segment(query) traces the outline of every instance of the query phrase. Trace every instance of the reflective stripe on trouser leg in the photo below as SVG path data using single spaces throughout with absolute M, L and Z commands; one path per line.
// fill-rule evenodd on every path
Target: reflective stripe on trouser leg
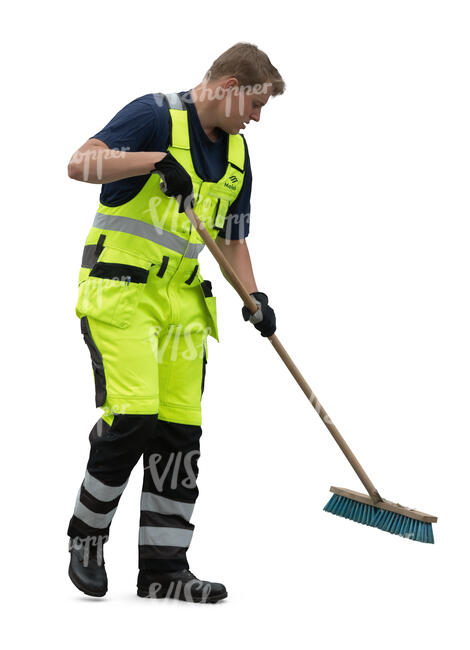
M 74 512 L 74 516 L 89 526 L 98 529 L 105 529 L 109 527 L 117 507 L 117 503 L 127 484 L 127 480 L 120 486 L 108 486 L 102 483 L 97 479 L 91 476 L 87 470 L 84 481 L 77 496 Z M 84 503 L 91 505 L 92 500 L 94 500 L 94 511 Z M 93 492 L 89 491 L 90 484 L 93 488 Z M 109 495 L 114 495 L 110 499 Z
M 113 418 L 111 427 L 103 418 L 96 423 L 90 434 L 90 455 L 84 480 L 80 488 L 68 532 L 69 536 L 83 538 L 93 536 L 108 537 L 109 528 L 132 469 L 143 452 L 145 440 L 156 423 L 156 416 L 126 415 L 118 415 Z
M 167 572 L 188 568 L 186 557 L 186 551 L 190 544 L 194 528 L 190 520 L 198 493 L 196 481 L 198 471 L 197 462 L 199 455 L 199 442 L 201 431 L 200 426 L 172 423 L 159 420 L 155 435 L 148 440 L 144 455 L 144 476 L 141 500 L 141 511 L 139 537 L 139 568 L 144 571 Z

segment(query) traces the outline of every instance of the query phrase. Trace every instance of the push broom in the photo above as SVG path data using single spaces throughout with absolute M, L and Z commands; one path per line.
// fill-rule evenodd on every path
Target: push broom
M 367 494 L 360 493 L 349 489 L 332 486 L 329 490 L 334 494 L 324 508 L 327 512 L 413 540 L 428 543 L 434 543 L 432 523 L 437 521 L 437 517 L 383 499 L 363 468 L 313 392 L 276 335 L 268 337 L 274 348 L 320 417 L 356 473 L 366 490 Z M 185 211 L 187 216 L 218 263 L 225 275 L 239 295 L 250 312 L 254 314 L 259 308 L 243 285 L 232 267 L 192 208 L 188 207 Z

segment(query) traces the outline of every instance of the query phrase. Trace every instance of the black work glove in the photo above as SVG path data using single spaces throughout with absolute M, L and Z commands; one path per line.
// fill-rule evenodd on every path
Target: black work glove
M 268 298 L 266 294 L 259 292 L 254 292 L 250 294 L 255 302 L 258 304 L 258 310 L 255 314 L 251 314 L 247 307 L 243 305 L 242 314 L 245 321 L 249 321 L 254 324 L 255 328 L 260 331 L 262 336 L 267 337 L 271 336 L 276 331 L 276 319 L 274 311 L 268 304 Z
M 161 176 L 162 180 L 160 187 L 163 193 L 168 196 L 176 198 L 179 205 L 179 213 L 183 212 L 186 207 L 194 207 L 194 198 L 192 181 L 190 176 L 184 168 L 174 157 L 170 152 L 167 152 L 164 158 L 159 162 L 155 163 L 155 172 Z

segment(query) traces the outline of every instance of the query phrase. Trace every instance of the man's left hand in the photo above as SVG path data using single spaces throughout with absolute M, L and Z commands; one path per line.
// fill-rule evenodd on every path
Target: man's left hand
M 251 314 L 247 307 L 243 305 L 242 314 L 245 321 L 249 321 L 254 324 L 255 328 L 260 331 L 263 337 L 269 337 L 273 335 L 276 329 L 276 319 L 274 311 L 269 305 L 267 295 L 261 292 L 254 292 L 250 294 L 255 302 L 258 306 L 258 310 L 255 314 Z

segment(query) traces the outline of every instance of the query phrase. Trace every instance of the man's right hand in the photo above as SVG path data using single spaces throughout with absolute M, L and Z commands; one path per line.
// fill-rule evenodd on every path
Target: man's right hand
M 187 206 L 194 207 L 194 197 L 192 181 L 190 176 L 184 168 L 173 156 L 170 152 L 167 152 L 163 159 L 154 165 L 155 169 L 154 173 L 158 173 L 162 179 L 160 186 L 162 192 L 168 196 L 173 197 L 178 201 L 180 214 Z

